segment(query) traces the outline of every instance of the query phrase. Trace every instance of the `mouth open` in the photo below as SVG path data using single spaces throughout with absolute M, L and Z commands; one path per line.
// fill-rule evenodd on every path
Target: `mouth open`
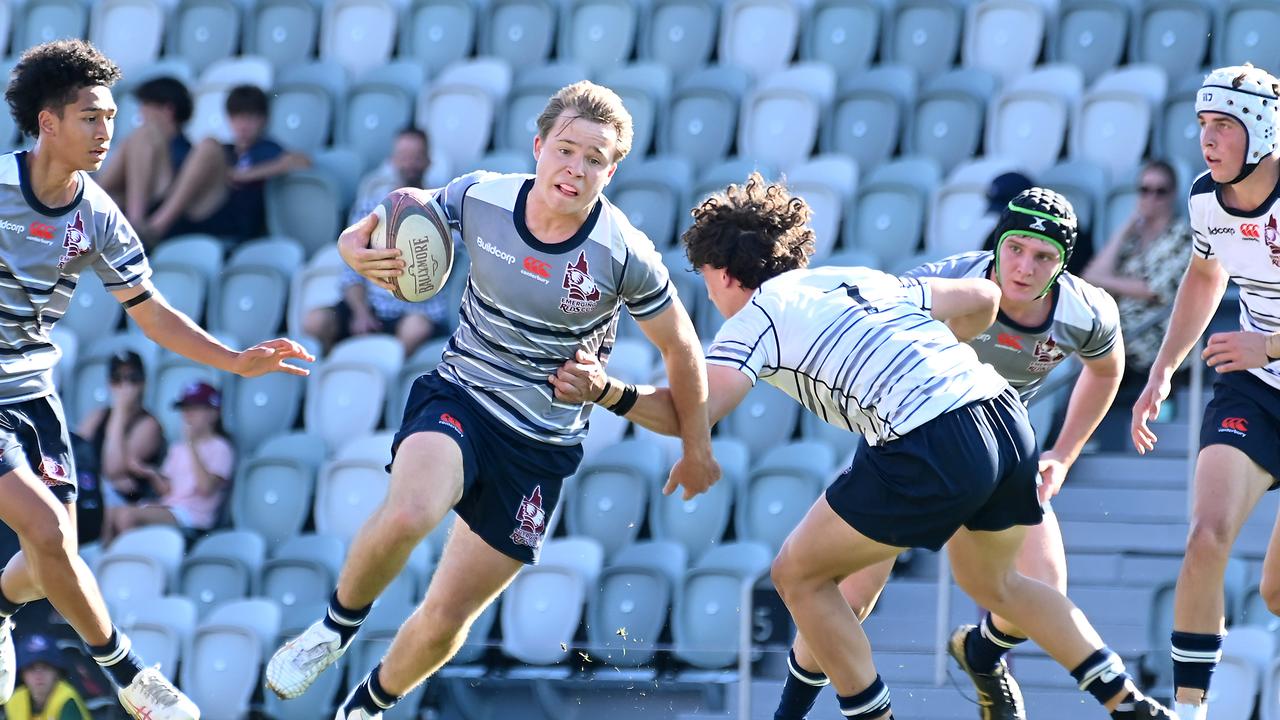
M 572 198 L 576 198 L 579 194 L 578 189 L 566 184 L 557 184 L 556 189 L 564 196 Z

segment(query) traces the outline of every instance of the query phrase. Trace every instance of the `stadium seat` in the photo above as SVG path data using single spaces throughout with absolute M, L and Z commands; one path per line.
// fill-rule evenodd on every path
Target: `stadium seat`
M 545 63 L 550 55 L 556 35 L 557 23 L 556 5 L 546 0 L 498 0 L 490 3 L 482 17 L 478 48 L 479 54 L 493 56 L 506 61 L 513 67 L 529 67 Z
M 664 495 L 660 484 L 652 486 L 649 507 L 649 527 L 654 540 L 674 542 L 683 548 L 690 560 L 696 561 L 712 547 L 720 543 L 728 527 L 737 491 L 744 486 L 749 460 L 749 449 L 740 441 L 730 438 L 718 438 L 713 441 L 713 453 L 722 468 L 722 478 L 707 491 L 690 500 L 684 500 L 679 493 Z M 620 556 L 614 563 L 622 561 Z
M 1197 72 L 1179 79 L 1171 85 L 1170 91 L 1160 109 L 1160 115 L 1155 122 L 1153 145 L 1153 155 L 1182 163 L 1189 167 L 1202 167 L 1203 157 L 1200 145 L 1200 131 L 1198 119 L 1194 107 L 1197 92 L 1203 80 L 1203 73 Z
M 332 460 L 348 460 L 383 465 L 389 460 L 391 447 L 395 433 L 392 429 L 381 432 L 360 435 L 350 439 L 339 447 L 333 456 Z
M 293 273 L 286 318 L 287 333 L 293 338 L 302 335 L 302 321 L 306 312 L 317 307 L 326 307 L 334 305 L 342 298 L 339 284 L 342 270 L 345 265 L 333 244 L 328 244 L 316 252 L 303 268 Z
M 346 543 L 350 543 L 368 518 L 382 503 L 385 498 L 390 478 L 385 470 L 386 458 L 376 462 L 345 460 L 335 460 L 323 467 L 317 480 L 314 513 L 315 526 L 318 533 L 339 538 Z
M 308 381 L 308 388 L 304 401 L 304 422 L 307 429 L 323 438 L 328 448 L 335 448 L 354 435 L 369 432 L 376 428 L 383 414 L 386 386 L 383 372 L 374 364 L 345 362 L 332 363 L 326 362 L 313 369 Z
M 742 621 L 752 616 L 750 589 L 768 570 L 772 555 L 766 547 L 757 543 L 739 542 L 719 546 L 709 551 L 685 577 L 682 589 L 676 596 L 672 611 L 673 654 L 677 660 L 699 668 L 723 668 L 737 662 Z
M 390 0 L 331 0 L 324 3 L 319 42 L 319 55 L 322 60 L 333 60 L 346 67 L 353 76 L 358 76 L 389 61 L 396 41 L 396 29 L 399 7 Z
M 823 421 L 817 414 L 806 412 L 801 416 L 801 440 L 824 443 L 833 451 L 837 466 L 847 466 L 857 448 L 861 447 L 862 437 L 860 433 L 842 426 L 839 420 L 834 424 Z M 855 256 L 849 256 L 849 262 L 842 263 L 843 266 L 853 266 L 876 267 L 862 262 Z
M 482 612 L 472 624 L 466 640 L 459 650 L 446 666 L 442 669 L 440 674 L 447 675 L 450 669 L 475 663 L 479 661 L 488 649 L 490 635 L 497 619 L 502 602 L 501 597 L 492 603 Z
M 262 536 L 247 530 L 229 530 L 216 532 L 198 540 L 184 560 L 179 573 L 178 592 L 194 601 L 199 616 L 206 616 L 216 606 L 226 601 L 248 597 L 265 561 L 266 545 Z
M 1131 63 L 1152 63 L 1162 68 L 1169 77 L 1180 77 L 1199 70 L 1207 61 L 1213 27 L 1214 4 L 1208 0 L 1146 0 L 1138 11 L 1135 30 L 1130 37 L 1129 59 Z
M 1254 712 L 1258 702 L 1261 676 L 1256 667 L 1245 658 L 1227 653 L 1224 648 L 1223 655 L 1213 674 L 1213 682 L 1206 699 L 1212 709 L 1213 717 L 1225 720 L 1249 720 L 1254 717 Z M 1271 698 L 1271 702 L 1276 702 L 1275 698 Z M 1228 633 L 1228 637 L 1235 633 Z
M 203 86 L 211 86 L 229 88 L 236 85 L 247 84 L 255 85 L 265 90 L 270 90 L 274 82 L 275 68 L 266 57 L 254 55 L 242 54 L 237 56 L 216 61 L 212 63 L 199 74 L 197 84 Z
M 625 64 L 631 56 L 636 44 L 637 29 L 640 23 L 640 10 L 632 0 L 583 0 L 563 7 L 559 22 L 557 50 L 558 59 L 583 65 L 594 76 Z
M 207 281 L 204 275 L 192 266 L 185 263 L 170 263 L 162 261 L 156 262 L 151 263 L 153 273 L 151 279 L 154 286 L 170 305 L 199 323 L 204 314 L 204 309 L 207 292 Z
M 371 334 L 344 339 L 336 344 L 325 360 L 333 362 L 341 362 L 364 363 L 376 366 L 382 372 L 385 382 L 394 382 L 404 362 L 403 346 L 394 337 L 383 334 Z
M 308 62 L 315 54 L 320 21 L 318 7 L 309 0 L 259 0 L 250 6 L 246 16 L 242 52 L 262 56 L 268 60 L 276 67 Z
M 739 539 L 762 543 L 776 553 L 786 538 L 797 525 L 833 478 L 835 465 L 835 454 L 826 443 L 803 441 L 774 448 L 753 465 L 735 508 L 735 529 Z
M 523 570 L 505 592 L 506 597 L 500 609 L 503 652 L 518 661 L 534 665 L 552 665 L 568 657 L 568 649 L 581 622 L 588 590 L 594 590 L 598 581 L 604 556 L 602 548 L 593 541 L 583 538 L 548 540 L 542 550 L 539 564 Z
M 1097 228 L 1103 226 L 1104 211 L 1102 199 L 1104 188 L 1108 186 L 1106 173 L 1103 169 L 1089 162 L 1068 160 L 1057 164 L 1044 171 L 1039 177 L 1039 182 L 1063 194 L 1071 203 L 1075 211 L 1080 229 Z M 1095 237 L 1094 244 L 1097 250 L 1105 240 Z
M 920 154 L 936 159 L 944 173 L 976 155 L 983 136 L 985 112 L 989 101 L 995 94 L 998 82 L 994 75 L 976 68 L 962 68 L 926 79 L 909 118 L 909 126 L 903 138 L 903 154 Z
M 1223 10 L 1213 40 L 1213 67 L 1240 65 L 1247 61 L 1273 72 L 1280 66 L 1280 52 L 1270 38 L 1275 38 L 1280 31 L 1280 10 L 1272 3 L 1265 0 L 1231 0 Z
M 211 720 L 235 720 L 245 716 L 249 709 L 249 703 L 258 685 L 260 666 L 273 647 L 279 632 L 280 610 L 274 603 L 260 598 L 235 601 L 222 605 L 196 627 L 188 657 L 182 665 L 181 685 L 186 694 L 202 708 L 202 717 Z
M 653 0 L 640 27 L 639 57 L 665 64 L 674 72 L 690 72 L 707 64 L 716 45 L 719 4 L 708 0 Z
M 316 436 L 303 432 L 289 432 L 291 433 L 276 434 L 266 438 L 256 450 L 255 457 L 278 457 L 298 460 L 310 473 L 315 473 L 325 458 L 325 449 L 322 442 Z
M 640 439 L 619 442 L 604 456 L 583 462 L 567 489 L 572 489 L 565 505 L 567 528 L 570 535 L 590 538 L 600 543 L 607 558 L 622 547 L 634 541 L 643 524 L 650 488 L 663 483 L 662 473 L 664 469 L 659 452 L 651 445 Z
M 314 152 L 327 144 L 333 131 L 335 98 L 322 86 L 306 82 L 286 82 L 282 80 L 274 88 L 267 135 L 279 139 L 290 150 L 307 153 Z
M 617 443 L 622 441 L 630 424 L 625 418 L 616 415 L 605 411 L 596 411 L 591 415 L 587 434 L 582 443 L 584 462 L 597 458 L 600 454 L 610 451 Z
M 478 21 L 476 4 L 470 0 L 413 0 L 406 9 L 403 19 L 399 26 L 398 58 L 417 60 L 433 71 L 469 57 L 474 47 Z
M 713 193 L 721 191 L 730 184 L 743 184 L 752 172 L 759 172 L 765 180 L 777 179 L 780 174 L 778 167 L 772 164 L 743 156 L 735 156 L 709 166 L 704 165 L 690 196 L 693 205 L 700 203 Z M 683 232 L 692 221 L 692 217 L 681 217 L 682 226 L 677 228 L 677 232 Z
M 175 677 L 181 656 L 192 638 L 196 626 L 197 614 L 195 606 L 189 598 L 181 596 L 135 598 L 112 613 L 120 629 L 128 635 L 135 652 L 149 664 L 159 666 L 161 673 L 168 677 Z
M 10 56 L 10 46 L 9 41 L 14 29 L 15 23 L 15 8 L 7 2 L 0 9 L 0 55 L 6 58 Z
M 1083 77 L 1077 68 L 1067 65 L 1048 65 L 1010 80 L 1003 91 L 992 102 L 988 113 L 985 135 L 986 153 L 999 156 L 1016 157 L 1036 176 L 1056 162 L 1065 146 L 1069 120 L 1083 90 Z
M 883 25 L 883 37 L 881 43 L 881 63 L 906 65 L 914 69 L 920 77 L 932 77 L 950 69 L 955 62 L 960 47 L 963 12 L 960 5 L 949 0 L 901 0 L 892 6 Z
M 1051 61 L 1074 65 L 1080 70 L 1087 82 L 1091 82 L 1103 73 L 1119 65 L 1127 47 L 1133 4 L 1128 0 L 1064 0 L 1061 5 L 1056 26 L 1051 25 L 1048 34 L 1048 56 Z
M 650 159 L 634 158 L 621 165 L 608 189 L 608 198 L 625 212 L 631 223 L 651 240 L 661 252 L 676 246 L 676 228 L 679 217 L 688 212 L 687 197 L 693 183 L 692 164 L 684 157 L 663 155 Z
M 723 421 L 723 431 L 746 444 L 755 459 L 762 457 L 772 449 L 789 441 L 793 436 L 801 410 L 801 406 L 780 390 L 764 382 L 758 382 L 735 409 Z
M 263 565 L 258 591 L 260 595 L 271 598 L 284 607 L 327 601 L 334 588 L 345 554 L 345 545 L 339 538 L 327 535 L 300 535 L 291 538 L 274 547 L 271 557 Z
M 19 5 L 21 15 L 16 26 L 12 48 L 16 51 L 24 50 L 35 45 L 59 39 L 74 38 L 85 38 L 89 19 L 89 11 L 87 5 L 79 0 L 50 0 Z
M 209 306 L 209 326 L 211 330 L 230 334 L 238 338 L 248 346 L 278 336 L 283 322 L 288 299 L 289 285 L 287 277 L 274 268 L 266 266 L 241 265 L 228 268 L 222 275 L 215 303 Z
M 964 65 L 986 69 L 1007 82 L 1013 80 L 1030 71 L 1040 57 L 1048 19 L 1044 5 L 1036 0 L 982 0 L 968 5 L 962 47 L 962 60 Z
M 1167 83 L 1165 74 L 1160 68 L 1149 65 L 1130 65 L 1105 74 L 1097 80 L 1084 96 L 1071 129 L 1070 148 L 1072 158 L 1088 160 L 1106 169 L 1113 178 L 1136 168 L 1144 157 L 1150 136 L 1155 112 L 1161 107 L 1166 93 Z
M 58 388 L 69 387 L 79 356 L 80 341 L 76 334 L 68 327 L 57 325 L 49 329 L 50 340 L 56 345 L 61 352 L 61 357 L 53 369 L 54 386 Z
M 515 74 L 513 85 L 507 99 L 506 109 L 495 120 L 497 124 L 494 142 L 496 147 L 528 154 L 538 130 L 537 120 L 547 103 L 548 98 L 561 88 L 588 77 L 586 69 L 580 65 L 566 61 L 524 68 Z
M 230 498 L 232 521 L 235 528 L 253 532 L 275 545 L 300 533 L 311 510 L 315 479 L 314 471 L 298 459 L 267 456 L 252 457 L 240 464 Z
M 188 0 L 174 7 L 171 21 L 168 28 L 167 55 L 182 58 L 198 73 L 215 61 L 232 56 L 240 46 L 241 28 L 241 6 L 231 0 Z
M 826 62 L 839 73 L 844 74 L 865 71 L 871 64 L 879 44 L 884 6 L 879 0 L 819 0 L 813 4 L 811 14 L 804 26 L 800 47 L 801 60 Z
M 439 151 L 451 168 L 472 168 L 489 146 L 498 102 L 487 91 L 474 86 L 441 82 L 419 97 L 416 125 L 425 129 L 428 135 L 443 145 Z
M 743 100 L 738 130 L 738 149 L 741 154 L 786 170 L 808 159 L 817 144 L 820 124 L 835 95 L 835 72 L 823 63 L 801 63 L 769 74 Z
M 838 242 L 842 221 L 843 209 L 854 196 L 857 190 L 858 168 L 854 160 L 842 155 L 819 155 L 800 165 L 792 167 L 787 175 L 788 186 L 793 194 L 804 199 L 812 211 L 810 225 L 815 232 L 816 246 L 811 260 L 820 259 L 830 254 Z
M 215 237 L 208 235 L 193 234 L 173 237 L 165 240 L 148 253 L 152 265 L 163 264 L 185 265 L 199 272 L 202 276 L 206 284 L 212 284 L 221 273 L 223 265 L 224 245 Z
M 602 572 L 598 588 L 588 588 L 587 632 L 589 645 L 594 648 L 593 656 L 596 660 L 623 667 L 638 667 L 652 663 L 663 629 L 667 626 L 667 617 L 675 589 L 682 583 L 687 563 L 687 553 L 681 545 L 672 542 L 650 541 L 626 546 Z
M 342 200 L 344 194 L 340 183 L 325 173 L 305 169 L 274 178 L 267 182 L 266 203 L 267 228 L 271 234 L 295 237 L 303 241 L 309 256 L 321 248 L 331 247 L 343 226 L 341 214 L 345 209 Z
M 103 554 L 98 563 L 96 573 L 105 599 L 113 606 L 144 597 L 158 597 L 164 595 L 167 588 L 174 586 L 184 550 L 184 541 L 180 530 L 172 526 L 157 525 L 133 529 L 117 537 Z
M 414 96 L 396 84 L 375 80 L 370 80 L 353 85 L 339 114 L 339 133 L 342 144 L 355 149 L 360 155 L 366 168 L 373 168 L 386 159 L 398 133 L 412 122 L 414 110 Z
M 528 149 L 522 150 L 497 150 L 487 153 L 477 161 L 476 167 L 503 174 L 533 174 L 535 169 L 535 162 Z M 533 134 L 529 135 L 531 146 Z
M 657 145 L 658 152 L 685 158 L 696 167 L 703 167 L 721 161 L 726 158 L 735 141 L 740 102 L 751 84 L 750 76 L 741 68 L 729 66 L 715 66 L 694 71 L 680 77 L 668 111 L 659 119 L 660 127 Z
M 1276 658 L 1269 666 L 1261 682 L 1261 700 L 1258 710 L 1258 720 L 1280 720 L 1280 658 Z
M 957 166 L 933 197 L 925 240 L 926 252 L 936 258 L 956 253 L 979 249 L 995 218 L 987 214 L 986 190 L 994 177 L 1003 173 L 1022 169 L 1015 161 L 997 157 L 987 157 Z
M 418 378 L 434 369 L 437 365 L 446 341 L 429 343 L 435 351 L 435 360 L 409 360 L 400 371 L 394 385 L 388 386 L 388 393 L 385 414 L 384 425 L 388 428 L 398 428 L 403 417 L 407 402 L 412 386 Z
M 224 388 L 224 419 L 237 447 L 242 452 L 250 452 L 273 435 L 289 431 L 294 425 L 298 416 L 306 386 L 306 378 L 280 373 L 273 373 L 252 378 L 232 377 Z
M 802 19 L 800 5 L 789 0 L 729 0 L 722 7 L 718 44 L 718 62 L 743 68 L 756 77 L 764 77 L 785 68 L 795 55 Z
M 657 125 L 657 118 L 665 112 L 669 104 L 672 87 L 672 73 L 666 66 L 655 62 L 621 66 L 604 72 L 600 77 L 600 83 L 614 90 L 619 96 L 632 117 L 633 125 L 633 140 L 629 157 L 640 158 L 648 155 Z
M 96 339 L 110 335 L 118 328 L 123 312 L 120 304 L 103 286 L 95 272 L 87 271 L 79 276 L 68 311 L 64 317 L 58 321 L 58 327 L 71 329 L 85 346 L 93 344 Z
M 860 74 L 847 76 L 842 79 L 838 94 L 823 136 L 823 151 L 831 153 L 845 153 L 851 155 L 862 171 L 866 172 L 889 159 L 897 150 L 909 110 L 914 104 L 917 91 L 917 74 L 907 66 L 881 65 Z

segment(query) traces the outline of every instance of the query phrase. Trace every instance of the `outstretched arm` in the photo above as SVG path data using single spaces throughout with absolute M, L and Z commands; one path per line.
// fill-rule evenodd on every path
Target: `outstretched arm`
M 930 312 L 935 319 L 945 322 L 960 341 L 964 342 L 972 339 L 988 329 L 996 320 L 1001 294 L 999 286 L 989 280 L 978 278 L 957 279 L 947 278 L 929 278 L 927 282 L 931 296 Z

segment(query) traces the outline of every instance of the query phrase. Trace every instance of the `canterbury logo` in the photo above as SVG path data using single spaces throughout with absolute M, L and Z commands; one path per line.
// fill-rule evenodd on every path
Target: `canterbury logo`
M 1245 418 L 1237 417 L 1230 417 L 1224 419 L 1221 424 L 1221 428 L 1225 430 L 1233 430 L 1243 434 L 1243 433 L 1247 433 L 1247 421 Z
M 1245 224 L 1240 226 L 1241 236 L 1256 239 L 1260 237 L 1259 225 L 1255 224 Z

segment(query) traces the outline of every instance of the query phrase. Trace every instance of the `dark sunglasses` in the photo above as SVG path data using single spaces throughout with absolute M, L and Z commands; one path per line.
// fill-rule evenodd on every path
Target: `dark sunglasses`
M 127 383 L 139 384 L 143 383 L 145 379 L 143 375 L 139 373 L 120 373 L 110 377 L 110 381 L 112 384 Z
M 1172 192 L 1170 187 L 1164 186 L 1144 186 L 1139 186 L 1139 193 L 1145 195 L 1154 195 L 1160 197 L 1167 196 Z

